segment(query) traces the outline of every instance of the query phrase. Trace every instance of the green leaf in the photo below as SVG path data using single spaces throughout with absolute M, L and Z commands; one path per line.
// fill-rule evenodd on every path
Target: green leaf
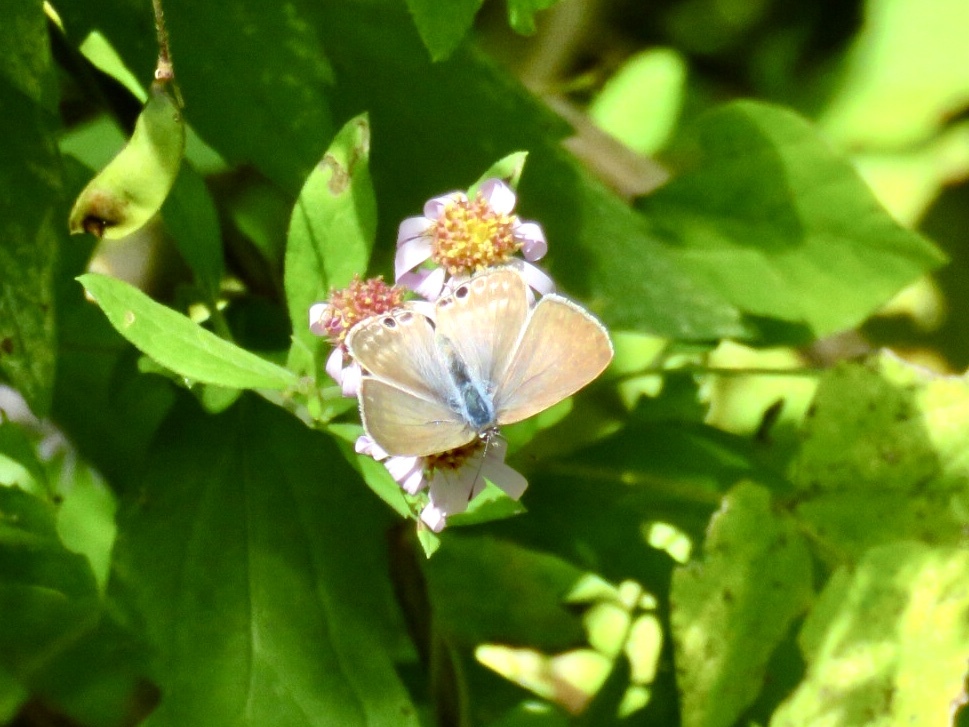
M 520 150 L 529 150 L 528 169 L 520 183 L 517 215 L 540 222 L 550 242 L 549 254 L 542 260 L 564 292 L 577 296 L 611 326 L 645 330 L 675 338 L 711 339 L 744 333 L 738 310 L 717 293 L 704 288 L 649 231 L 643 219 L 621 199 L 594 179 L 576 159 L 561 148 L 560 140 L 571 133 L 567 125 L 492 62 L 476 52 L 462 47 L 445 62 L 432 63 L 415 37 L 395 30 L 409 20 L 392 1 L 372 3 L 325 3 L 314 6 L 320 11 L 319 24 L 341 75 L 340 107 L 348 117 L 364 107 L 381 142 L 380 165 L 374 176 L 383 229 L 394 230 L 402 219 L 419 213 L 427 199 L 453 189 L 464 189 L 499 157 Z M 389 244 L 374 261 L 389 266 L 393 249 Z
M 154 671 L 164 698 L 154 718 L 161 724 L 268 725 L 417 727 L 417 719 L 391 659 L 390 646 L 402 638 L 392 616 L 384 531 L 391 514 L 368 492 L 326 436 L 308 429 L 292 417 L 250 395 L 221 416 L 207 416 L 186 396 L 161 431 L 142 478 L 121 507 L 118 546 L 118 597 L 144 614 L 145 628 L 158 653 Z
M 185 125 L 179 105 L 171 91 L 158 83 L 151 86 L 149 98 L 137 120 L 132 136 L 115 158 L 91 180 L 78 197 L 70 213 L 69 226 L 72 234 L 88 232 L 99 238 L 120 239 L 140 229 L 150 221 L 161 208 L 176 179 L 184 151 L 185 139 Z
M 16 486 L 39 497 L 43 497 L 50 492 L 47 474 L 38 458 L 34 448 L 22 425 L 8 420 L 4 415 L 0 415 L 0 486 Z
M 370 142 L 370 127 L 365 115 L 348 121 L 338 134 L 322 159 L 306 181 L 291 217 L 285 259 L 285 283 L 287 302 L 293 329 L 293 346 L 308 349 L 312 352 L 321 373 L 330 343 L 310 332 L 308 315 L 311 304 L 325 300 L 332 289 L 346 287 L 356 274 L 365 274 L 376 233 L 377 210 L 368 165 Z
M 121 725 L 123 716 L 140 712 L 131 702 L 139 687 L 142 650 L 129 634 L 104 615 L 93 575 L 84 556 L 69 552 L 58 539 L 55 524 L 56 511 L 50 504 L 14 488 L 0 487 L 0 610 L 5 616 L 0 622 L 0 671 L 12 676 L 41 703 L 52 703 L 58 712 L 66 713 L 84 724 Z
M 0 255 L 3 280 L 0 296 L 0 374 L 24 395 L 36 415 L 45 416 L 49 410 L 55 371 L 55 340 L 52 286 L 62 228 L 63 174 L 53 137 L 53 120 L 57 104 L 57 82 L 51 64 L 44 16 L 39 2 L 14 3 L 5 10 L 0 35 L 0 106 L 9 111 L 0 115 L 0 135 L 4 140 L 0 161 Z
M 806 621 L 799 640 L 808 665 L 806 678 L 793 694 L 775 713 L 770 727 L 789 727 L 824 724 L 833 727 L 853 727 L 860 724 L 926 727 L 951 723 L 952 710 L 964 689 L 969 633 L 965 627 L 969 612 L 969 555 L 964 548 L 932 548 L 914 543 L 894 543 L 869 551 L 857 566 L 836 571 Z
M 485 181 L 494 178 L 502 179 L 513 189 L 517 189 L 528 155 L 526 150 L 509 154 L 496 162 L 467 189 L 468 198 L 474 198 Z
M 881 149 L 897 149 L 907 145 L 923 144 L 963 109 L 969 97 L 969 50 L 961 33 L 966 6 L 959 0 L 931 0 L 927 3 L 913 3 L 906 0 L 870 0 L 864 3 L 864 24 L 838 70 L 839 81 L 832 89 L 832 95 L 819 121 L 826 132 L 845 148 L 867 145 Z
M 221 231 L 216 207 L 203 179 L 189 164 L 183 164 L 173 187 L 162 208 L 162 213 L 166 228 L 171 235 L 182 256 L 193 272 L 199 286 L 213 302 L 219 291 L 224 269 L 221 241 Z
M 524 35 L 532 35 L 536 30 L 534 15 L 539 11 L 549 8 L 556 4 L 560 0 L 507 0 L 509 21 L 513 29 L 517 32 Z
M 811 555 L 791 518 L 773 512 L 769 492 L 760 486 L 745 482 L 730 492 L 711 524 L 702 559 L 674 572 L 671 594 L 671 617 L 685 727 L 730 727 L 755 700 L 762 687 L 771 653 L 786 635 L 794 619 L 806 609 L 812 593 Z
M 560 559 L 504 541 L 486 537 L 467 537 L 448 532 L 443 538 L 443 547 L 424 565 L 430 600 L 434 606 L 435 624 L 450 642 L 473 646 L 485 641 L 529 644 L 541 648 L 567 648 L 583 640 L 582 621 L 564 605 L 565 597 L 582 575 L 582 570 Z
M 171 42 L 176 78 L 186 104 L 185 117 L 196 132 L 231 164 L 250 162 L 290 194 L 295 195 L 332 133 L 333 124 L 327 102 L 334 75 L 320 42 L 319 31 L 296 6 L 284 14 L 258 0 L 243 0 L 222 6 L 179 0 L 165 1 L 165 17 Z M 139 79 L 150 77 L 157 55 L 152 17 L 144 6 L 101 0 L 83 5 L 65 5 L 60 11 L 73 43 L 80 43 L 91 29 L 101 30 Z
M 685 58 L 676 50 L 669 48 L 650 48 L 631 57 L 608 81 L 590 105 L 588 112 L 593 121 L 601 128 L 640 154 L 651 155 L 663 147 L 676 127 L 686 89 L 687 66 Z
M 440 61 L 448 57 L 462 41 L 472 26 L 475 17 L 484 0 L 451 0 L 445 3 L 441 3 L 434 0 L 407 0 L 407 5 L 413 17 L 423 42 L 434 61 Z
M 855 560 L 870 547 L 900 539 L 914 539 L 929 543 L 959 544 L 969 521 L 969 459 L 964 446 L 969 433 L 969 382 L 963 377 L 940 376 L 904 362 L 889 353 L 880 353 L 864 364 L 843 364 L 828 372 L 822 379 L 803 428 L 801 449 L 790 465 L 790 478 L 799 491 L 795 498 L 796 513 L 836 560 Z
M 284 389 L 296 383 L 296 377 L 290 372 L 224 340 L 197 325 L 186 317 L 154 301 L 137 289 L 123 281 L 97 274 L 86 274 L 77 278 L 96 300 L 115 329 L 140 350 L 158 363 L 193 381 L 241 389 Z
M 677 158 L 687 166 L 673 180 L 640 202 L 648 229 L 663 239 L 680 263 L 696 271 L 709 287 L 749 314 L 804 324 L 818 337 L 856 326 L 907 284 L 945 261 L 941 251 L 915 233 L 903 229 L 883 210 L 848 162 L 835 154 L 811 126 L 791 112 L 760 103 L 736 102 L 703 115 L 676 149 Z
M 70 483 L 65 489 L 57 514 L 57 531 L 66 548 L 86 556 L 98 584 L 99 590 L 103 592 L 107 583 L 116 531 L 115 515 L 117 507 L 116 499 L 106 484 L 92 468 L 83 462 L 64 462 L 59 476 Z

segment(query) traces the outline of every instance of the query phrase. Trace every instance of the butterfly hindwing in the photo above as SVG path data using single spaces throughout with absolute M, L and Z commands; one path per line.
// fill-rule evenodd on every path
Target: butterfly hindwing
M 578 391 L 597 377 L 612 360 L 613 350 L 606 330 L 599 321 L 581 307 L 558 295 L 548 293 L 533 307 L 514 355 L 496 389 L 494 398 L 498 424 L 509 424 L 520 421 L 539 413 Z
M 360 385 L 359 398 L 362 421 L 367 434 L 390 455 L 407 456 L 423 456 L 463 446 L 473 440 L 478 435 L 461 418 L 439 401 L 425 399 L 379 379 L 364 377 Z

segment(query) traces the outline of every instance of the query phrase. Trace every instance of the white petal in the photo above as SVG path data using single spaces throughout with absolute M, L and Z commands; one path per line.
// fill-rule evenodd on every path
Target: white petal
M 430 503 L 440 510 L 443 514 L 448 515 L 459 513 L 466 511 L 470 500 L 471 490 L 478 471 L 478 466 L 471 467 L 467 465 L 456 471 L 450 470 L 445 471 L 439 470 L 435 472 L 429 484 L 429 493 Z
M 429 230 L 435 225 L 434 221 L 425 217 L 410 217 L 401 222 L 398 229 L 397 244 L 398 247 L 411 240 L 426 236 Z
M 326 336 L 328 332 L 323 324 L 323 318 L 330 306 L 330 303 L 315 303 L 309 310 L 309 327 L 312 333 L 319 336 Z
M 460 191 L 456 191 L 433 198 L 426 203 L 423 209 L 424 216 L 435 222 L 443 213 L 445 208 L 455 202 L 468 200 L 466 194 Z
M 425 299 L 429 301 L 434 301 L 439 298 L 443 290 L 446 271 L 442 268 L 436 268 L 432 270 L 414 290 Z
M 529 484 L 524 476 L 500 460 L 492 460 L 487 456 L 481 468 L 482 478 L 486 478 L 502 490 L 510 497 L 515 500 L 519 499 Z
M 395 481 L 411 494 L 415 494 L 421 489 L 423 480 L 423 460 L 418 457 L 411 457 L 391 456 L 384 461 L 384 465 Z
M 555 291 L 555 285 L 553 280 L 539 268 L 529 263 L 521 263 L 520 265 L 516 265 L 529 286 L 531 288 L 544 295 Z
M 501 179 L 493 178 L 485 181 L 480 188 L 480 192 L 493 210 L 499 214 L 510 214 L 514 209 L 516 202 L 516 196 L 513 190 Z
M 433 532 L 438 533 L 444 529 L 446 522 L 446 517 L 444 513 L 433 505 L 429 504 L 421 512 L 421 519 Z
M 541 259 L 547 252 L 548 247 L 546 239 L 541 228 L 537 223 L 531 222 L 521 222 L 514 229 L 514 237 L 522 242 L 522 252 L 525 259 L 532 262 Z
M 400 280 L 401 276 L 427 260 L 431 255 L 433 247 L 430 240 L 426 238 L 416 238 L 405 243 L 398 247 L 395 257 L 395 280 Z
M 362 371 L 360 366 L 357 362 L 353 362 L 348 366 L 343 369 L 341 387 L 343 396 L 349 398 L 353 398 L 357 396 L 362 378 Z
M 335 347 L 327 359 L 325 366 L 325 370 L 337 383 L 342 385 L 343 378 L 344 356 L 343 348 Z
M 355 451 L 360 454 L 364 454 L 371 457 L 377 461 L 383 461 L 389 456 L 369 435 L 363 434 L 358 437 L 355 443 Z

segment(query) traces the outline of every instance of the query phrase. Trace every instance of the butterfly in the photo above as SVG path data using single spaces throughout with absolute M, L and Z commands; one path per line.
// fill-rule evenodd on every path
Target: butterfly
M 478 274 L 435 303 L 432 316 L 411 305 L 360 322 L 347 334 L 346 347 L 364 371 L 358 395 L 362 421 L 368 436 L 390 455 L 423 456 L 458 448 L 480 438 L 487 440 L 502 426 L 524 420 L 565 399 L 595 379 L 611 361 L 614 351 L 605 327 L 582 307 L 559 295 L 549 293 L 533 304 L 526 282 L 514 268 L 504 266 Z

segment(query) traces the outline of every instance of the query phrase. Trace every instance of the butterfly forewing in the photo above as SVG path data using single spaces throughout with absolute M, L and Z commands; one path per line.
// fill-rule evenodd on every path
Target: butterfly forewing
M 365 376 L 361 383 L 359 394 L 361 415 L 364 427 L 369 436 L 390 455 L 405 456 L 423 456 L 456 448 L 472 441 L 478 434 L 441 401 L 422 398 L 384 381 Z
M 367 319 L 353 328 L 347 338 L 347 349 L 365 371 L 359 394 L 361 417 L 367 434 L 390 455 L 420 456 L 464 445 L 476 435 L 449 405 L 457 394 L 435 341 L 433 324 L 428 318 L 409 306 L 393 313 Z
M 483 383 L 491 392 L 503 377 L 519 339 L 528 314 L 529 304 L 526 284 L 519 273 L 511 268 L 502 268 L 476 276 L 456 289 L 454 293 L 438 302 L 436 309 L 437 336 L 445 339 L 464 363 L 473 378 Z
M 410 308 L 403 308 L 393 313 L 374 317 L 361 322 L 349 332 L 346 343 L 351 356 L 373 377 L 429 400 L 447 401 L 452 395 L 449 377 L 435 340 L 433 323 L 425 316 Z
M 612 360 L 613 350 L 607 332 L 600 322 L 579 306 L 560 296 L 550 294 L 545 296 L 534 306 L 516 351 L 494 394 L 498 424 L 511 424 L 537 414 L 573 394 L 596 378 Z

